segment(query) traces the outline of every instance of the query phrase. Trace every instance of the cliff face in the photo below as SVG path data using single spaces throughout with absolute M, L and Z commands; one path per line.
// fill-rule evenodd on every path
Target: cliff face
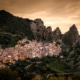
M 42 20 L 38 18 L 38 19 L 33 20 L 30 25 L 31 29 L 31 31 L 32 31 L 34 36 L 36 40 L 41 40 L 44 36 L 44 30 L 46 29 Z
M 49 42 L 53 40 L 52 31 L 52 30 L 51 26 L 48 26 L 47 29 L 44 25 L 44 23 L 41 19 L 37 18 L 39 19 L 36 19 L 32 22 L 30 26 L 31 26 L 31 29 L 33 33 L 36 40 Z

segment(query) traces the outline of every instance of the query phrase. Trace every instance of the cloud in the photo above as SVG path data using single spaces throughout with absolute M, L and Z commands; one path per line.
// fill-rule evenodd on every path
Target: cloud
M 26 13 L 28 14 L 41 11 L 45 10 L 43 11 L 48 11 L 49 14 L 58 15 L 62 15 L 60 16 L 71 14 L 80 14 L 79 10 L 80 4 L 80 0 L 4 0 L 6 1 L 2 0 L 0 2 L 0 9 L 5 9 L 11 12 L 16 13 L 23 13 L 21 14 Z
M 57 26 L 61 26 L 59 27 L 64 30 L 62 31 L 64 32 L 69 29 L 69 27 L 73 24 L 77 24 L 75 25 L 80 26 L 80 0 L 1 0 L 0 3 L 0 9 L 4 9 L 8 11 L 17 16 L 27 17 L 33 19 L 37 18 L 41 18 L 45 23 L 46 26 L 51 25 L 53 28 L 54 30 Z M 80 30 L 80 27 L 77 28 Z
M 25 13 L 23 12 L 29 13 L 31 13 L 34 12 L 32 13 L 37 12 L 41 10 L 45 10 L 47 7 L 48 3 L 45 2 L 48 0 L 7 0 L 3 1 L 4 0 L 0 1 L 0 7 L 1 9 L 5 9 L 14 13 Z

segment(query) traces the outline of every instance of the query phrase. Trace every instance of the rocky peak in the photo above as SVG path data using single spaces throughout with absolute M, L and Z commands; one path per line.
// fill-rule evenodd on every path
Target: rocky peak
M 0 10 L 0 13 L 4 13 L 2 14 L 8 13 L 8 12 L 4 10 Z
M 70 30 L 72 30 L 77 29 L 75 24 L 73 24 L 70 28 Z
M 0 10 L 0 27 L 4 25 L 8 22 L 10 22 L 8 20 L 12 19 L 13 15 L 8 12 L 4 10 Z
M 32 31 L 34 35 L 35 39 L 40 40 L 43 36 L 44 38 L 44 32 L 46 28 L 45 29 L 44 22 L 40 19 L 38 18 L 33 21 L 32 22 L 30 25 Z
M 47 33 L 52 33 L 52 28 L 53 27 L 49 26 L 47 28 Z
M 68 32 L 70 35 L 74 35 L 76 38 L 80 36 L 79 35 L 77 28 L 75 24 L 73 24 L 70 28 Z
M 67 45 L 73 46 L 74 45 L 75 45 L 79 37 L 79 34 L 75 24 L 73 24 L 70 28 L 68 32 L 65 33 L 62 40 L 64 44 L 65 43 Z
M 44 22 L 40 19 L 38 18 L 34 20 L 34 21 L 38 27 L 39 28 L 43 27 L 44 26 Z
M 75 24 L 73 24 L 70 28 L 70 32 L 73 32 L 78 34 L 78 32 Z
M 3 16 L 8 16 L 6 17 L 10 16 L 14 16 L 8 12 L 4 10 L 0 10 L 0 17 Z
M 54 31 L 56 34 L 56 35 L 60 35 L 61 33 L 61 31 L 58 26 Z
M 58 26 L 53 32 L 53 38 L 54 40 L 58 40 L 61 39 L 62 36 L 61 31 Z

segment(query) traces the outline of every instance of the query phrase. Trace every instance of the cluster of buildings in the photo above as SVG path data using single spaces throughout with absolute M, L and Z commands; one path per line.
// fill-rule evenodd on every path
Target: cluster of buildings
M 52 55 L 57 56 L 58 56 L 61 51 L 61 49 L 59 45 L 56 45 L 56 42 L 50 43 L 37 42 L 36 40 L 31 41 L 26 39 L 22 39 L 24 40 L 20 40 L 17 44 L 16 46 L 15 44 L 15 47 L 6 48 L 4 49 L 0 48 L 0 63 L 2 64 L 3 62 L 3 64 L 8 62 L 13 63 L 15 63 L 15 61 L 21 59 L 19 60 L 23 60 L 27 58 L 33 58 L 38 57 L 39 58 L 49 55 L 50 56 L 54 56 Z

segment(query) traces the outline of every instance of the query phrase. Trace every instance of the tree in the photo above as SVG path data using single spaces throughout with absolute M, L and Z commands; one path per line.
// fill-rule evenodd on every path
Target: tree
M 68 80 L 72 80 L 72 79 L 69 75 L 67 79 Z
M 18 73 L 15 71 L 13 71 L 9 68 L 0 68 L 0 80 L 16 80 L 17 76 L 18 78 Z
M 58 78 L 56 77 L 50 76 L 49 80 L 58 80 Z
M 19 77 L 15 80 L 21 80 L 21 77 Z
M 65 80 L 65 77 L 60 76 L 59 78 L 58 76 L 58 80 Z
M 80 80 L 80 74 L 75 74 L 72 78 L 72 80 Z
M 36 75 L 33 79 L 32 77 L 32 80 L 41 80 L 40 76 Z

